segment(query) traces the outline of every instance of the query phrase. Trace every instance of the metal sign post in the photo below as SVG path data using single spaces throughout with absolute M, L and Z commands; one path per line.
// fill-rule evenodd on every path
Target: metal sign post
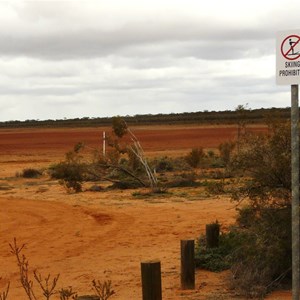
M 298 94 L 298 85 L 291 85 L 291 131 L 292 143 L 291 147 L 292 153 L 292 215 L 292 290 L 293 300 L 299 300 L 299 117 Z
M 298 85 L 300 82 L 300 30 L 293 30 L 295 31 L 281 32 L 277 34 L 276 55 L 276 78 L 277 84 L 291 85 L 291 148 L 292 154 L 291 165 L 292 207 L 291 211 L 292 223 L 291 229 L 292 233 L 292 300 L 299 300 L 299 288 L 300 284 L 299 271 L 299 193 L 299 114 Z

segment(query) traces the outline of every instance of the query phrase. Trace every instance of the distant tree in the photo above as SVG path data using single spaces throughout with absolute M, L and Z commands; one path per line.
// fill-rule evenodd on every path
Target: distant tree
M 126 123 L 123 118 L 119 117 L 121 116 L 115 116 L 117 117 L 113 117 L 112 122 L 112 128 L 114 133 L 118 138 L 122 138 L 128 132 L 128 128 Z
M 83 156 L 82 151 L 84 147 L 82 143 L 77 144 L 72 151 L 67 153 L 65 161 L 58 164 L 52 167 L 52 178 L 62 179 L 61 181 L 67 189 L 77 192 L 82 191 L 82 186 L 83 182 L 89 180 L 90 178 L 100 180 L 108 180 L 113 182 L 117 185 L 126 182 L 127 186 L 149 186 L 153 191 L 158 189 L 158 183 L 155 172 L 150 167 L 146 158 L 142 147 L 137 138 L 129 128 L 124 120 L 119 117 L 113 118 L 113 133 L 107 139 L 109 148 L 105 157 L 98 151 L 94 150 L 92 161 L 87 155 Z M 128 135 L 126 139 L 124 137 Z
M 248 104 L 248 103 L 245 105 L 238 105 L 235 110 L 235 111 L 237 115 L 237 137 L 237 149 L 238 153 L 240 149 L 240 142 L 242 134 L 245 133 L 246 126 L 247 122 L 247 116 L 249 111 Z

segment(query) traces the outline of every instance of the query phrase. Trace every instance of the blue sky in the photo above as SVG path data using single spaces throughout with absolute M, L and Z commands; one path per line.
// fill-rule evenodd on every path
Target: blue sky
M 276 32 L 298 28 L 300 1 L 237 1 L 167 0 L 161 1 L 129 0 L 43 1 L 0 1 L 0 121 L 35 119 L 53 119 L 125 115 L 188 112 L 208 110 L 233 110 L 240 104 L 253 108 L 290 106 L 290 86 L 276 86 L 275 73 Z

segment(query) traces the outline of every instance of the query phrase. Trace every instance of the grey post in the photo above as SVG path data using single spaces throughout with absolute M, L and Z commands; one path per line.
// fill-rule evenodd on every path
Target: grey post
M 299 117 L 298 94 L 298 85 L 291 85 L 291 141 L 292 159 L 291 163 L 292 167 L 292 300 L 299 300 Z

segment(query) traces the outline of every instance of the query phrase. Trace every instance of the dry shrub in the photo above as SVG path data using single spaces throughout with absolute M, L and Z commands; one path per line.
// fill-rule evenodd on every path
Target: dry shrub
M 22 171 L 21 176 L 24 178 L 37 178 L 41 176 L 42 174 L 42 172 L 36 169 L 32 168 L 27 168 Z
M 92 280 L 92 286 L 94 290 L 97 295 L 93 296 L 78 296 L 76 292 L 72 290 L 72 287 L 62 288 L 57 291 L 56 288 L 60 275 L 52 276 L 49 273 L 45 278 L 35 269 L 33 272 L 33 276 L 35 281 L 32 280 L 30 275 L 29 262 L 25 255 L 22 253 L 25 246 L 25 243 L 21 246 L 18 245 L 16 238 L 15 237 L 13 243 L 9 244 L 12 254 L 16 257 L 17 264 L 19 271 L 19 279 L 28 299 L 33 300 L 42 299 L 36 295 L 42 294 L 44 299 L 48 300 L 52 299 L 52 296 L 58 294 L 61 300 L 68 300 L 72 299 L 76 300 L 83 299 L 92 299 L 107 300 L 115 294 L 110 280 L 102 282 L 98 280 Z M 0 294 L 0 300 L 6 300 L 9 289 L 9 283 L 7 289 L 7 290 Z M 39 288 L 38 290 L 34 284 L 35 282 Z
M 185 158 L 187 162 L 191 167 L 196 168 L 200 166 L 201 166 L 205 157 L 205 152 L 204 154 L 203 148 L 193 148 L 187 155 Z
M 233 276 L 231 283 L 235 289 L 237 293 L 242 295 L 247 299 L 252 298 L 256 298 L 263 299 L 267 292 L 267 288 L 269 281 L 268 270 L 264 269 L 261 270 L 252 264 L 246 265 L 242 265 L 236 266 L 231 270 L 239 274 L 238 277 Z
M 208 193 L 212 195 L 217 195 L 225 193 L 225 184 L 224 180 L 220 180 L 222 181 L 207 181 L 205 184 L 205 188 Z
M 0 300 L 5 300 L 7 299 L 10 287 L 10 283 L 8 283 L 6 288 L 5 291 L 1 292 L 0 293 Z M 0 280 L 2 279 L 1 277 Z
M 290 283 L 291 279 L 291 171 L 291 155 L 290 132 L 289 126 L 283 125 L 277 126 L 266 135 L 260 135 L 248 134 L 241 139 L 239 152 L 233 160 L 232 165 L 236 171 L 244 176 L 242 183 L 234 193 L 232 197 L 240 202 L 244 199 L 248 199 L 248 204 L 245 208 L 239 209 L 239 215 L 237 219 L 240 231 L 245 233 L 245 241 L 232 254 L 232 268 L 234 275 L 233 285 L 246 297 L 262 297 L 283 282 Z
M 289 212 L 288 208 L 280 212 L 272 209 L 264 212 L 250 221 L 245 224 L 252 224 L 249 228 L 245 229 L 245 241 L 232 254 L 232 269 L 234 276 L 232 283 L 235 288 L 243 295 L 249 297 L 262 297 L 283 282 L 287 282 L 290 280 L 291 260 L 291 240 L 290 231 Z

